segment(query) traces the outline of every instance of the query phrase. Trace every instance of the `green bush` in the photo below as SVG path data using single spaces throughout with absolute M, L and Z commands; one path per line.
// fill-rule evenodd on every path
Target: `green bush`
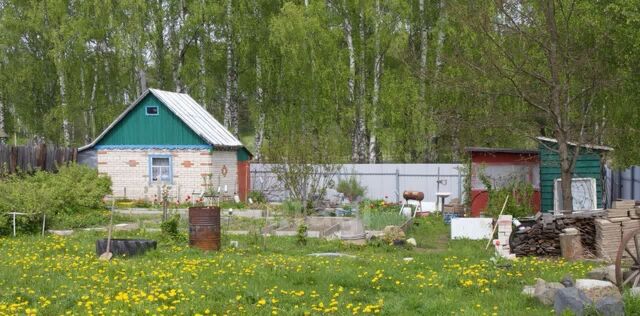
M 251 191 L 248 196 L 253 202 L 254 203 L 265 203 L 267 202 L 266 197 L 264 193 L 260 191 Z
M 286 200 L 281 204 L 282 210 L 284 215 L 288 217 L 296 217 L 299 215 L 303 215 L 303 206 L 301 202 L 297 200 Z
M 87 211 L 100 209 L 104 207 L 102 200 L 104 196 L 111 193 L 111 182 L 110 178 L 99 175 L 97 171 L 88 167 L 79 165 L 62 166 L 57 173 L 50 173 L 42 171 L 38 171 L 33 174 L 22 174 L 10 175 L 0 181 L 0 214 L 16 211 L 29 214 L 29 215 L 16 217 L 17 226 L 21 227 L 21 231 L 39 231 L 41 228 L 42 214 L 47 214 L 47 217 L 52 218 L 68 215 L 83 213 Z M 0 220 L 0 234 L 6 234 L 11 222 L 10 216 L 3 216 L 6 218 Z
M 488 202 L 486 212 L 493 217 L 497 217 L 501 210 L 508 195 L 509 199 L 505 207 L 503 214 L 508 215 L 512 215 L 516 218 L 529 216 L 533 215 L 534 210 L 531 203 L 534 192 L 533 186 L 530 184 L 522 181 L 514 180 L 499 188 L 494 188 L 489 178 L 482 174 L 480 174 L 480 179 L 486 187 L 488 194 Z
M 160 227 L 163 234 L 164 234 L 171 239 L 176 239 L 179 237 L 179 233 L 178 228 L 180 221 L 180 216 L 177 214 L 175 214 L 165 221 L 161 223 Z
M 336 191 L 343 194 L 349 199 L 349 201 L 353 202 L 359 198 L 364 196 L 365 192 L 366 192 L 366 188 L 360 185 L 356 178 L 352 176 L 347 180 L 341 180 L 338 184 Z

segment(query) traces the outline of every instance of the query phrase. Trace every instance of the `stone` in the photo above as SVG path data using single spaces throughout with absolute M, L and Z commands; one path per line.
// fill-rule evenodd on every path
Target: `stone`
M 391 226 L 386 226 L 383 231 L 383 235 L 382 239 L 389 243 L 391 243 L 397 240 L 404 240 L 405 236 L 405 234 L 401 227 L 397 226 L 389 225 Z
M 623 298 L 619 290 L 616 285 L 608 281 L 597 280 L 589 279 L 578 279 L 576 282 L 575 287 L 582 291 L 592 301 L 596 302 L 605 297 L 609 296 L 619 298 Z
M 406 240 L 407 243 L 415 247 L 417 246 L 417 242 L 416 241 L 414 238 L 410 238 Z
M 592 305 L 592 301 L 581 291 L 575 287 L 571 287 L 567 288 L 563 288 L 556 291 L 554 299 L 554 308 L 556 315 L 562 315 L 566 311 L 572 311 L 577 316 L 583 316 L 585 308 Z
M 49 233 L 60 236 L 67 236 L 72 235 L 74 231 L 72 230 L 48 230 Z
M 573 287 L 575 283 L 571 275 L 566 275 L 561 281 L 560 283 L 564 286 L 567 287 Z
M 313 253 L 309 254 L 309 256 L 318 257 L 339 257 L 356 258 L 356 256 L 347 254 L 339 253 L 325 252 L 327 253 Z
M 555 294 L 557 290 L 565 288 L 561 283 L 555 282 L 547 282 L 541 279 L 537 279 L 534 291 L 534 297 L 538 299 L 542 304 L 547 305 L 553 305 L 554 301 Z
M 535 286 L 525 285 L 521 293 L 522 295 L 533 298 L 535 294 Z
M 610 296 L 608 296 L 598 301 L 595 305 L 596 310 L 602 315 L 607 316 L 625 316 L 624 308 L 624 304 L 621 298 Z
M 610 265 L 608 266 L 595 268 L 586 274 L 589 279 L 601 280 L 604 280 L 616 283 L 615 269 L 615 265 Z

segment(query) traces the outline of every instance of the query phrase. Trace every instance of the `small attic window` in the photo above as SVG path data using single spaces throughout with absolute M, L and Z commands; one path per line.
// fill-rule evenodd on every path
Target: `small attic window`
M 148 106 L 145 108 L 145 112 L 147 116 L 155 116 L 159 115 L 158 108 L 158 106 Z

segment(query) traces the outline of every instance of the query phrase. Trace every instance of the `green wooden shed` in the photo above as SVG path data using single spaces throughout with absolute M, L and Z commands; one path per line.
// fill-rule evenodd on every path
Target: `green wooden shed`
M 580 146 L 579 155 L 574 168 L 572 186 L 574 194 L 574 208 L 576 204 L 576 194 L 583 194 L 577 191 L 581 186 L 588 189 L 584 192 L 589 192 L 593 193 L 594 189 L 597 208 L 603 208 L 603 159 L 605 153 L 614 150 L 608 146 L 591 145 L 585 144 Z M 560 193 L 555 188 L 560 186 L 561 171 L 559 155 L 556 149 L 558 145 L 556 139 L 542 137 L 538 137 L 540 156 L 540 179 L 541 201 L 541 210 L 544 212 L 553 212 L 557 206 L 557 201 L 561 201 Z M 570 143 L 571 148 L 575 150 L 576 143 Z

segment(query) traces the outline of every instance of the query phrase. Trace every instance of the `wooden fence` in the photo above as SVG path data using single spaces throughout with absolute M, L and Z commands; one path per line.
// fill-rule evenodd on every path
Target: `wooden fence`
M 0 144 L 0 174 L 5 173 L 15 173 L 16 171 L 33 172 L 37 170 L 41 170 L 53 172 L 57 171 L 57 167 L 77 161 L 77 148 L 58 147 L 53 145 L 40 144 L 36 145 L 18 146 L 12 146 Z

